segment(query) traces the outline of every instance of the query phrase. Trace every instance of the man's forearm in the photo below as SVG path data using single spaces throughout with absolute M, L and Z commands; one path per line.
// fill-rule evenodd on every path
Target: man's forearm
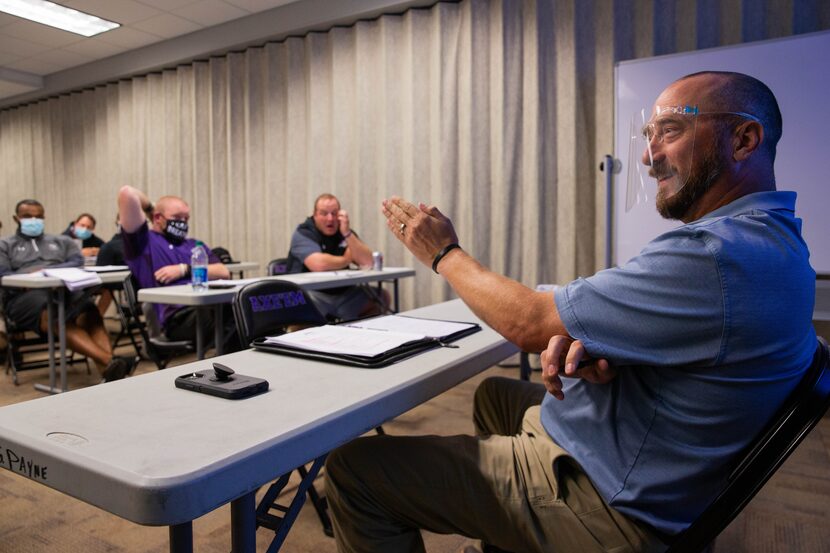
M 347 239 L 347 243 L 352 255 L 352 261 L 359 266 L 365 267 L 372 265 L 372 250 L 355 235 L 353 234 Z
M 79 253 L 77 254 L 73 254 L 67 257 L 65 261 L 51 266 L 53 268 L 76 267 L 80 267 L 84 265 L 84 260 L 82 255 Z
M 141 191 L 130 186 L 123 186 L 119 192 L 118 199 L 119 215 L 122 228 L 128 233 L 133 233 L 145 222 L 145 213 L 149 208 L 151 203 L 148 197 Z
M 474 313 L 500 334 L 526 351 L 537 352 L 544 350 L 551 336 L 567 333 L 556 309 L 552 294 L 534 291 L 518 282 L 488 270 L 461 249 L 456 249 L 447 254 L 441 261 L 438 267 L 439 272 Z
M 221 279 L 226 279 L 230 278 L 230 273 L 226 266 L 222 263 L 212 263 L 208 265 L 208 277 L 210 280 Z
M 346 268 L 350 264 L 352 260 L 350 256 L 337 256 L 320 252 L 309 255 L 304 261 L 305 266 L 312 272 L 335 270 Z

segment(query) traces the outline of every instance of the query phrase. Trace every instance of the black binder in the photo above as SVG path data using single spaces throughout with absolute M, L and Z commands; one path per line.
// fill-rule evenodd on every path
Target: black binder
M 455 321 L 440 321 L 467 325 L 463 329 L 448 335 L 437 337 L 427 337 L 411 341 L 377 355 L 369 356 L 326 352 L 306 349 L 283 344 L 267 343 L 267 337 L 257 338 L 250 345 L 257 350 L 303 358 L 366 368 L 381 368 L 424 351 L 440 347 L 458 347 L 449 344 L 461 338 L 477 332 L 481 330 L 481 326 L 475 323 Z

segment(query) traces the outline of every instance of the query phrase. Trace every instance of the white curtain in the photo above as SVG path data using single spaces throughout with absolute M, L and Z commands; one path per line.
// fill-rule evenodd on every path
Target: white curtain
M 293 229 L 311 212 L 313 199 L 322 192 L 336 193 L 364 241 L 384 253 L 387 266 L 417 264 L 384 226 L 379 201 L 394 194 L 437 205 L 454 220 L 462 246 L 488 266 L 530 285 L 566 281 L 602 268 L 606 210 L 603 178 L 597 164 L 613 147 L 613 65 L 615 61 L 830 28 L 830 8 L 826 2 L 759 0 L 462 0 L 299 37 L 0 111 L 0 195 L 5 234 L 13 231 L 12 211 L 19 198 L 34 197 L 45 203 L 48 232 L 60 232 L 79 212 L 90 211 L 100 219 L 96 233 L 107 240 L 114 230 L 115 196 L 122 183 L 142 188 L 153 198 L 166 194 L 182 195 L 192 206 L 192 234 L 213 246 L 225 246 L 235 258 L 262 263 L 286 254 Z M 418 277 L 401 284 L 403 309 L 451 298 L 449 288 L 426 267 L 418 267 Z

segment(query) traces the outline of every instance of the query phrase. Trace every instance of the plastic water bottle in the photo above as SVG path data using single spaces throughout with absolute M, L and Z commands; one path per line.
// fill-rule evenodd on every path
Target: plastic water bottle
M 203 291 L 207 290 L 208 274 L 207 276 L 208 258 L 205 248 L 202 243 L 197 241 L 195 246 L 191 251 L 191 283 L 194 291 Z

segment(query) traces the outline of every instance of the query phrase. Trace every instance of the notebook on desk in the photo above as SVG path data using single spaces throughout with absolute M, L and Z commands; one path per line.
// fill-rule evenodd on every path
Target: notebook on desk
M 324 325 L 277 336 L 255 339 L 251 345 L 256 349 L 269 352 L 369 368 L 383 367 L 426 350 L 438 347 L 456 347 L 450 343 L 482 329 L 477 323 L 438 320 L 396 315 L 391 315 L 336 325 Z

